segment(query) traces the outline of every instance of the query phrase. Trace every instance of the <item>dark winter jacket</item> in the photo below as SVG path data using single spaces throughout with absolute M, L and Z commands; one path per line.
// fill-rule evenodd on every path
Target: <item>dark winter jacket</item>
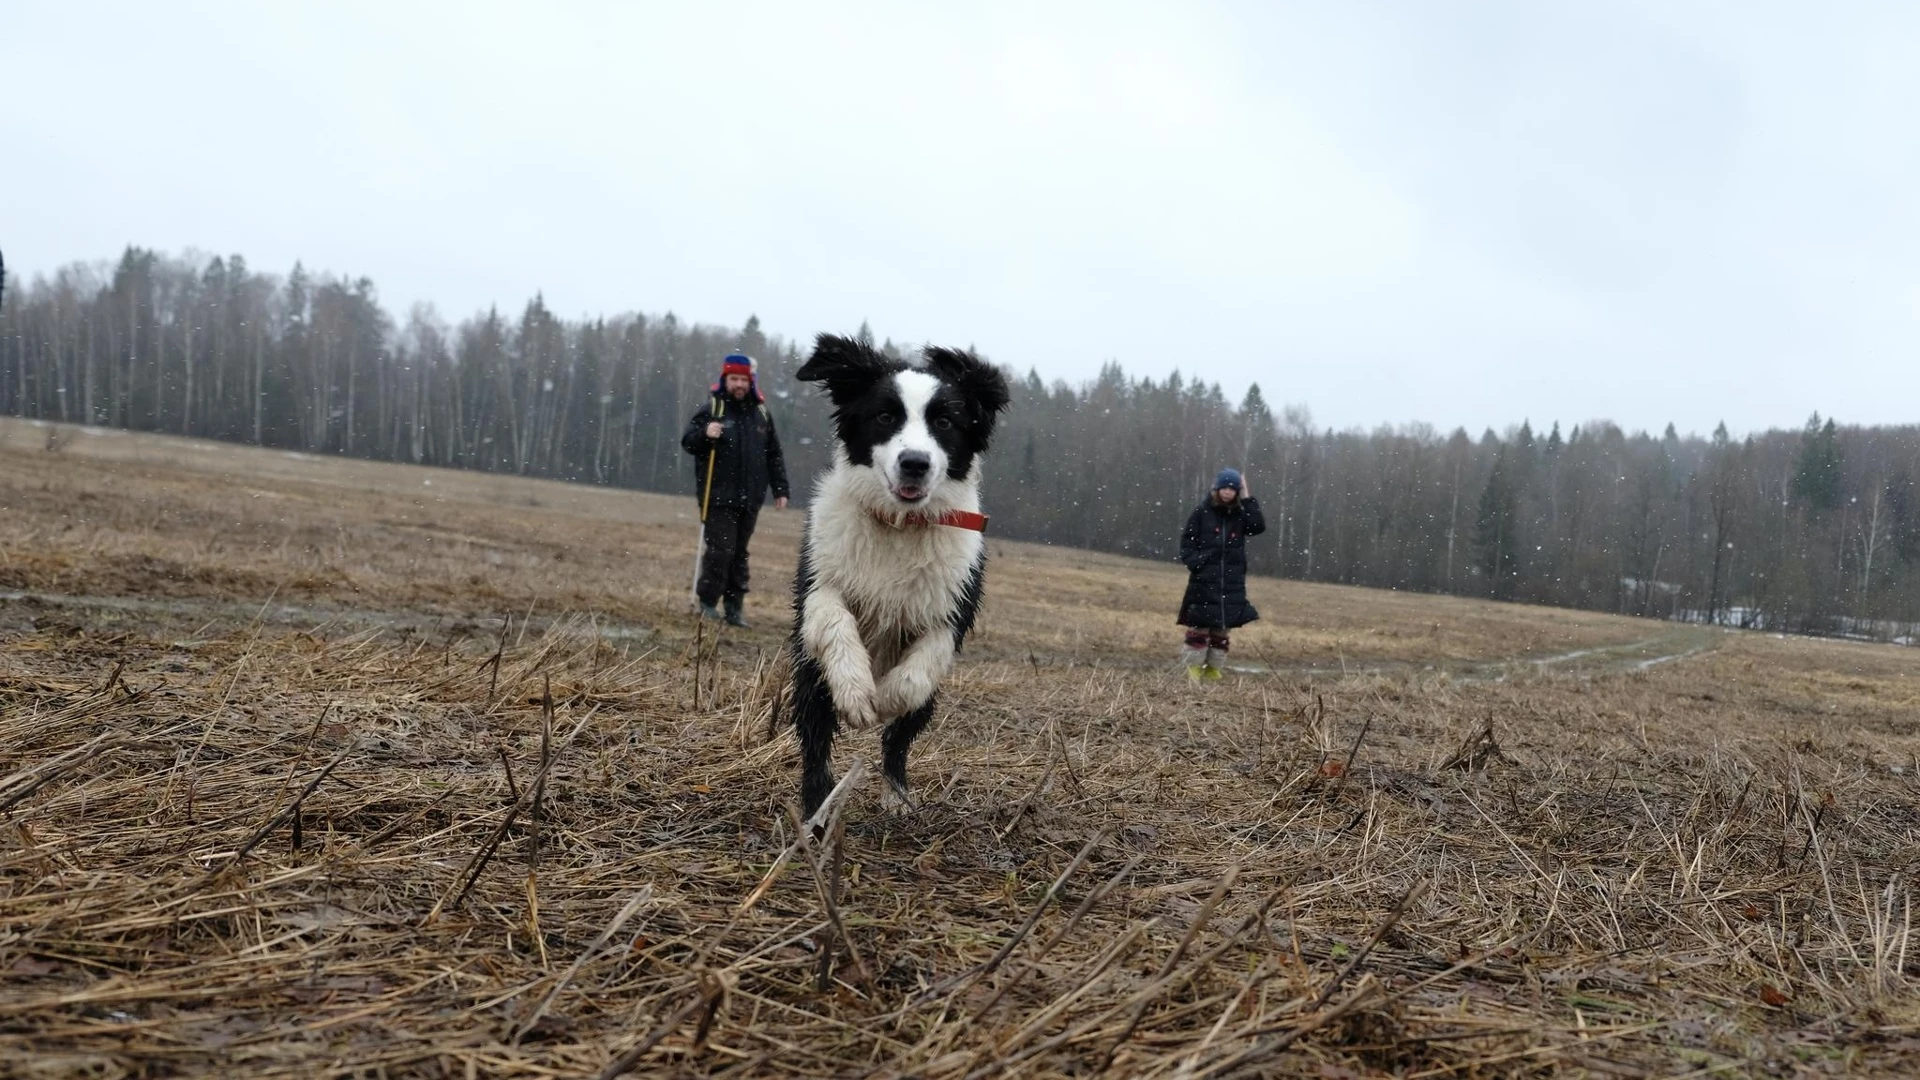
M 701 499 L 707 492 L 707 470 L 711 449 L 714 470 L 709 507 L 736 509 L 761 506 L 770 485 L 775 498 L 789 497 L 790 492 L 783 454 L 771 417 L 764 405 L 750 397 L 745 402 L 715 396 L 692 418 L 682 438 L 682 446 L 695 460 L 695 499 Z M 717 417 L 725 427 L 719 440 L 709 440 L 705 427 Z
M 1266 526 L 1257 499 L 1248 497 L 1226 506 L 1220 505 L 1211 495 L 1192 513 L 1181 536 L 1181 558 L 1191 574 L 1177 621 L 1181 625 L 1214 629 L 1239 627 L 1260 617 L 1246 596 L 1246 538 L 1263 532 Z

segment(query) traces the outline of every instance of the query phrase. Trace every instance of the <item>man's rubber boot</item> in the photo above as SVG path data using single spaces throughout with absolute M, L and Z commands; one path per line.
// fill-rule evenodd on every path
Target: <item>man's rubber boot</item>
M 723 617 L 722 613 L 711 604 L 701 601 L 699 604 L 699 613 L 703 618 L 715 621 L 720 621 Z
M 725 622 L 733 626 L 744 629 L 751 629 L 750 624 L 744 619 L 743 610 L 743 600 L 730 598 L 725 601 Z

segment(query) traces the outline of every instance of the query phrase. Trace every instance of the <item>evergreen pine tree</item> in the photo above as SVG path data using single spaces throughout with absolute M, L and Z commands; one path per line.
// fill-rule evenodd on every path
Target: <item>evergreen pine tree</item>
M 1509 598 L 1513 592 L 1517 542 L 1518 492 L 1514 485 L 1508 446 L 1502 445 L 1497 451 L 1491 472 L 1481 496 L 1475 523 L 1475 538 L 1479 570 L 1487 577 L 1487 593 L 1496 598 Z
M 1837 444 L 1837 432 L 1833 420 L 1829 417 L 1822 426 L 1820 415 L 1816 411 L 1809 420 L 1804 430 L 1792 486 L 1793 494 L 1815 509 L 1825 511 L 1835 509 L 1842 500 L 1841 454 Z

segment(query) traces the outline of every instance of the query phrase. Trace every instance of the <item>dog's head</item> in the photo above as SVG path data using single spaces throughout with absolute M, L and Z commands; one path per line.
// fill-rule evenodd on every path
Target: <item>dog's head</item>
M 875 483 L 876 506 L 904 511 L 940 503 L 943 485 L 972 481 L 976 458 L 987 449 L 999 414 L 1010 402 L 1009 388 L 1000 370 L 969 352 L 927 346 L 921 367 L 911 367 L 855 340 L 822 334 L 809 361 L 797 373 L 798 380 L 824 383 L 832 404 L 836 438 L 850 466 L 869 471 Z

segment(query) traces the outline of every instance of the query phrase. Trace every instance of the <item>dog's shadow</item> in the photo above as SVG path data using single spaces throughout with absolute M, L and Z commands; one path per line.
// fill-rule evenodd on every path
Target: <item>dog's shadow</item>
M 846 835 L 868 842 L 911 845 L 958 839 L 961 835 L 989 827 L 991 823 L 976 807 L 945 801 L 917 802 L 910 810 L 890 811 L 883 808 L 878 799 L 863 800 L 853 807 L 845 828 Z
M 867 863 L 871 869 L 887 873 L 918 875 L 935 872 L 942 876 L 984 873 L 999 875 L 1023 863 L 1028 846 L 1019 835 L 1002 836 L 1005 814 L 962 801 L 944 801 L 921 804 L 909 812 L 888 814 L 880 810 L 877 801 L 849 808 L 858 811 L 846 821 L 842 840 L 846 856 Z M 938 857 L 930 866 L 925 859 L 930 856 Z

